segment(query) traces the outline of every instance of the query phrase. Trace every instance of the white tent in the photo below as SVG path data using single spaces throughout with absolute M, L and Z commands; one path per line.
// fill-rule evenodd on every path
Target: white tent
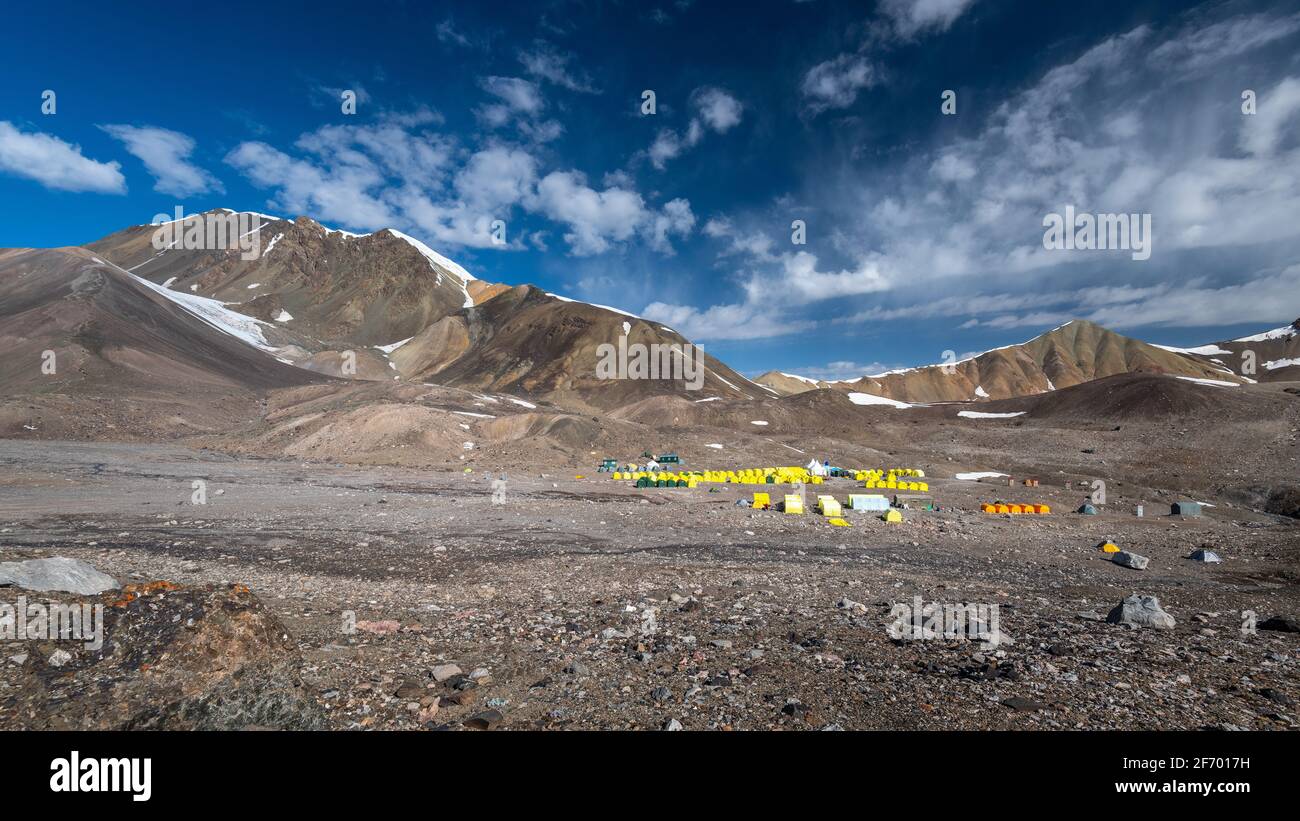
M 815 458 L 808 463 L 806 468 L 811 475 L 825 477 L 827 473 L 826 469 L 822 463 L 819 463 Z

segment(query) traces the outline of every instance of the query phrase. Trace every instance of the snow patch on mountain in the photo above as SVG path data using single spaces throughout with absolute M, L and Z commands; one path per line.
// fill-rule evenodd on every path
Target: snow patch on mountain
M 277 350 L 265 338 L 259 326 L 271 327 L 269 323 L 230 310 L 217 300 L 170 290 L 115 266 L 137 282 L 174 303 L 219 331 L 236 338 L 261 350 L 269 352 Z
M 848 399 L 855 404 L 860 405 L 883 405 L 899 409 L 909 408 L 914 406 L 912 404 L 872 394 L 856 392 L 847 394 Z
M 1208 386 L 1225 387 L 1237 387 L 1239 383 L 1217 380 L 1200 378 L 1183 376 L 1177 376 L 1178 379 Z

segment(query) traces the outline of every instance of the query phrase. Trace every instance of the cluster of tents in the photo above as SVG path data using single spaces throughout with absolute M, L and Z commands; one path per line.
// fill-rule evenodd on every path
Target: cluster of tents
M 988 504 L 981 504 L 981 512 L 991 514 L 1030 514 L 1045 515 L 1051 513 L 1050 506 L 1043 504 L 1011 504 L 999 502 Z

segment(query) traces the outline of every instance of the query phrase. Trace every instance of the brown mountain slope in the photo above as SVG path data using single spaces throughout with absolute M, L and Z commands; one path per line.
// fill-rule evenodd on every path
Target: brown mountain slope
M 657 324 L 589 304 L 559 299 L 532 286 L 522 285 L 501 292 L 480 305 L 459 312 L 434 323 L 390 355 L 403 378 L 486 391 L 549 399 L 561 404 L 608 409 L 655 395 L 673 395 L 692 400 L 715 398 L 756 398 L 768 394 L 722 363 L 705 354 L 703 377 L 694 391 L 688 387 L 689 378 L 631 379 L 601 379 L 597 371 L 603 343 L 615 347 L 625 334 L 629 345 L 687 345 L 689 341 Z M 690 377 L 684 367 L 680 376 Z
M 808 383 L 781 373 L 778 379 L 766 374 L 757 381 L 789 394 L 821 387 L 852 393 L 859 392 L 913 403 L 972 401 L 1038 394 L 1117 374 L 1130 373 L 1162 373 L 1206 379 L 1242 382 L 1211 363 L 1132 339 L 1085 320 L 1075 320 L 1026 342 L 989 351 L 951 366 L 929 365 L 846 381 Z
M 292 221 L 272 218 L 261 222 L 256 259 L 245 260 L 236 246 L 220 250 L 154 249 L 155 225 L 134 226 L 88 245 L 88 249 L 144 278 L 180 291 L 220 299 L 244 314 L 280 324 L 300 334 L 324 341 L 323 347 L 346 345 L 386 345 L 409 337 L 441 318 L 474 302 L 466 287 L 475 280 L 467 272 L 409 237 L 389 229 L 362 236 L 327 229 L 305 216 Z M 230 215 L 235 212 L 213 211 L 200 217 Z
M 1260 382 L 1300 381 L 1300 318 L 1290 325 L 1232 340 L 1223 341 L 1188 349 L 1174 349 L 1208 363 Z M 1248 374 L 1247 369 L 1252 362 L 1254 367 Z
M 276 343 L 274 329 L 237 316 L 195 313 L 84 249 L 0 250 L 0 350 L 0 382 L 5 389 L 0 405 L 0 436 L 25 431 L 54 436 L 61 429 L 97 416 L 126 435 L 208 429 L 255 413 L 258 393 L 274 387 L 308 384 L 323 378 L 282 362 L 247 340 L 273 349 Z M 212 302 L 194 300 L 198 307 L 217 312 Z M 221 317 L 235 324 L 223 327 Z
M 244 260 L 238 247 L 220 251 L 153 248 L 154 226 L 136 226 L 89 245 L 90 250 L 171 291 L 206 296 L 222 301 L 228 309 L 265 321 L 284 331 L 289 342 L 275 353 L 301 367 L 324 374 L 374 380 L 405 378 L 565 402 L 584 409 L 613 407 L 647 396 L 677 394 L 691 398 L 775 396 L 709 357 L 700 390 L 688 390 L 682 379 L 599 379 L 595 371 L 600 344 L 616 345 L 626 332 L 630 343 L 685 345 L 688 341 L 666 328 L 616 311 L 551 295 L 532 287 L 485 283 L 414 239 L 389 229 L 362 236 L 326 229 L 305 216 L 291 222 L 272 218 L 257 231 L 262 240 L 255 259 Z M 344 372 L 349 352 L 355 355 L 356 371 Z M 202 216 L 231 217 L 235 212 L 219 210 Z M 191 219 L 184 230 L 201 223 Z
M 1278 408 L 1293 407 L 1298 400 L 1277 389 L 1245 384 L 1231 385 L 1215 384 L 1157 374 L 1119 374 L 1048 393 L 983 403 L 978 407 L 981 412 L 1022 414 L 1009 420 L 1014 423 L 1019 419 L 1036 419 L 1096 421 L 1152 420 L 1168 417 L 1196 417 L 1224 422 L 1279 415 Z M 946 406 L 943 411 L 959 412 Z

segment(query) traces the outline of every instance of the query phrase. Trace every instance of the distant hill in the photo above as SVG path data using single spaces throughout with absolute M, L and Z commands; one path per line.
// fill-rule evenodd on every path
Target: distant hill
M 1021 344 L 994 349 L 947 366 L 940 363 L 829 383 L 771 371 L 755 380 L 787 395 L 822 388 L 913 403 L 982 401 L 1038 394 L 1118 374 L 1135 373 L 1165 374 L 1238 383 L 1246 380 L 1207 360 L 1129 338 L 1086 320 L 1074 320 Z

